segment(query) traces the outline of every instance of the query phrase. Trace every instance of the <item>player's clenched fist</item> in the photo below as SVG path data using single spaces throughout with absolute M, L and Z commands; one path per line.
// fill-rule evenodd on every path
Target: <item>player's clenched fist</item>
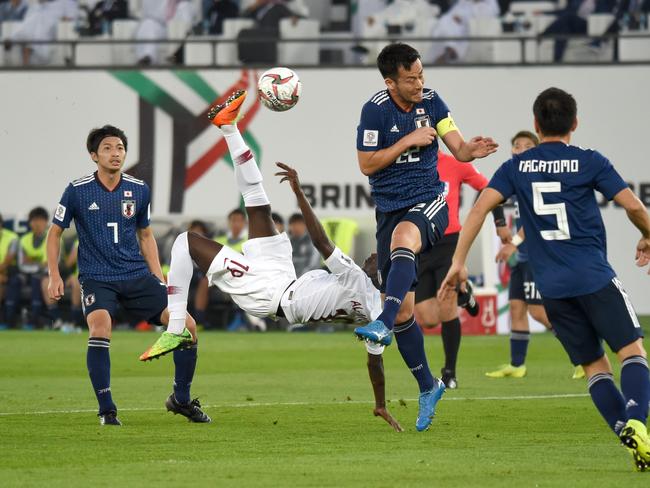
M 48 285 L 48 297 L 52 300 L 58 300 L 62 298 L 64 294 L 64 284 L 62 279 L 59 275 L 58 277 L 50 277 Z
M 418 147 L 431 145 L 437 136 L 436 130 L 431 127 L 420 127 L 404 137 L 405 142 L 408 142 L 409 147 L 414 146 L 418 146 Z

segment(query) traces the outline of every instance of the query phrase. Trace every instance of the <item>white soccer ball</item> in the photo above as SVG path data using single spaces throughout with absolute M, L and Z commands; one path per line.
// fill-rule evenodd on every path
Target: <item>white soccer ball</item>
M 299 99 L 301 93 L 302 85 L 298 76 L 293 70 L 285 67 L 275 67 L 263 73 L 258 82 L 258 93 L 260 100 L 264 106 L 273 111 L 280 112 L 288 110 L 295 106 Z

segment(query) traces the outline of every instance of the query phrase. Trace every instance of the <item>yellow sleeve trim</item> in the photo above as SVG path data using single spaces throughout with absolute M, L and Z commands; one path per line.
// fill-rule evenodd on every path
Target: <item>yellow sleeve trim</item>
M 447 117 L 441 120 L 437 123 L 435 128 L 437 132 L 438 136 L 443 137 L 450 132 L 459 130 L 454 121 L 452 117 L 449 114 Z

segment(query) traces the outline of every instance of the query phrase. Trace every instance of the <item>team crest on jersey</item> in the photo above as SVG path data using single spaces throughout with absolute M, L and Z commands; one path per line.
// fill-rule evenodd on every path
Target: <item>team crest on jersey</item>
M 92 292 L 91 294 L 84 296 L 84 303 L 85 307 L 89 307 L 93 305 L 95 302 L 96 301 L 94 292 L 93 294 Z
M 417 117 L 414 119 L 415 125 L 416 128 L 427 127 L 431 127 L 431 121 L 429 116 L 427 115 L 422 115 L 424 116 Z
M 136 201 L 134 200 L 122 200 L 122 215 L 126 218 L 130 218 L 134 216 L 135 214 L 136 205 Z

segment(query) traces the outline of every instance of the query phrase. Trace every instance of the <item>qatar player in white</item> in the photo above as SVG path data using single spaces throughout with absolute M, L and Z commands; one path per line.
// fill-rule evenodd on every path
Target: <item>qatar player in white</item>
M 194 233 L 186 232 L 179 235 L 173 244 L 168 279 L 168 306 L 170 318 L 167 330 L 163 335 L 181 335 L 184 329 L 189 287 L 193 271 L 193 261 L 206 275 L 210 283 L 231 296 L 234 302 L 244 311 L 260 318 L 286 317 L 291 324 L 330 321 L 357 323 L 366 323 L 375 319 L 381 312 L 381 299 L 378 291 L 365 271 L 330 241 L 301 188 L 297 172 L 286 164 L 276 163 L 280 170 L 276 175 L 281 177 L 281 182 L 287 181 L 295 194 L 313 243 L 322 256 L 329 271 L 321 270 L 310 271 L 297 279 L 292 261 L 292 248 L 286 233 L 278 234 L 271 216 L 271 206 L 262 184 L 262 177 L 252 153 L 245 143 L 236 125 L 239 110 L 246 95 L 246 91 L 237 91 L 224 104 L 215 106 L 208 115 L 224 134 L 233 162 L 236 183 L 243 197 L 249 220 L 249 240 L 243 244 L 242 253 Z M 368 343 L 368 369 L 375 396 L 374 415 L 382 417 L 398 432 L 403 429 L 386 409 L 382 354 L 384 346 Z M 170 351 L 157 349 L 158 343 L 170 342 L 162 337 L 146 354 L 150 358 Z M 363 266 L 373 267 L 375 260 L 371 256 Z

